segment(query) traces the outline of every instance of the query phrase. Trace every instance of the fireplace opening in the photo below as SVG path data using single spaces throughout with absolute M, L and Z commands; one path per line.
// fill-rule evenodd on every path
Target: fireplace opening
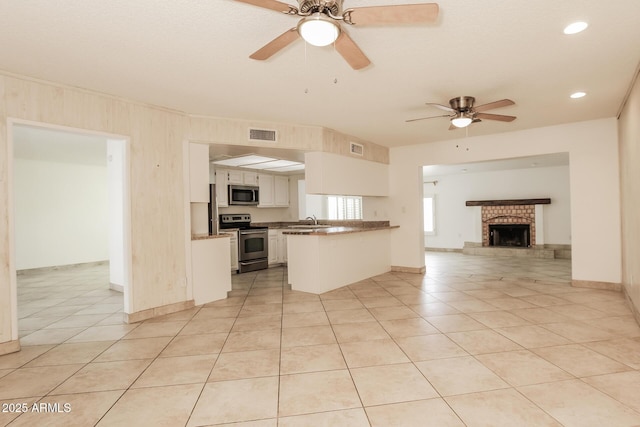
M 530 247 L 530 224 L 489 224 L 489 246 L 516 247 Z

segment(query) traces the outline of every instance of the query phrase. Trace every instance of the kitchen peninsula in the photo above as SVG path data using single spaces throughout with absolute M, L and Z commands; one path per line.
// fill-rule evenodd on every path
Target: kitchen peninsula
M 364 222 L 359 226 L 345 226 L 331 227 L 311 226 L 304 228 L 291 229 L 283 232 L 287 237 L 288 259 L 288 278 L 293 290 L 319 294 L 371 277 L 391 271 L 390 235 L 397 226 L 391 226 L 385 221 L 375 222 Z

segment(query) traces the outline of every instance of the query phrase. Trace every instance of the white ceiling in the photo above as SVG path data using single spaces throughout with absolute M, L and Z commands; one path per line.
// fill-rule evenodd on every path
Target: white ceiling
M 248 55 L 296 24 L 297 18 L 232 0 L 85 0 L 81 1 L 4 0 L 0 1 L 0 70 L 90 89 L 191 113 L 223 117 L 324 126 L 390 147 L 616 116 L 640 58 L 640 0 L 441 0 L 439 21 L 429 25 L 350 27 L 345 29 L 373 63 L 363 70 L 353 71 L 332 47 L 315 48 L 298 41 L 266 61 L 252 61 Z M 447 103 L 450 98 L 463 95 L 475 96 L 479 104 L 510 97 L 517 105 L 489 112 L 519 116 L 513 123 L 482 121 L 465 130 L 448 131 L 447 118 L 405 123 L 407 119 L 441 114 L 424 102 Z M 421 0 L 345 0 L 345 7 L 413 3 Z M 590 23 L 588 30 L 572 37 L 561 34 L 565 25 L 578 19 Z M 589 94 L 581 100 L 568 99 L 569 94 L 579 89 Z
M 423 167 L 423 176 L 425 180 L 435 179 L 441 176 L 455 174 L 489 172 L 492 171 L 511 170 L 563 166 L 569 166 L 569 153 L 556 153 L 550 154 L 491 161 L 449 165 L 432 165 Z

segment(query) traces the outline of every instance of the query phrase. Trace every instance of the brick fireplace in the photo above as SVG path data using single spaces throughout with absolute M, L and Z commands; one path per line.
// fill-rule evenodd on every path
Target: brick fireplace
M 535 247 L 536 243 L 535 210 L 535 205 L 505 205 L 503 206 L 482 206 L 481 210 L 482 222 L 482 246 Z
M 487 247 L 491 246 L 532 248 L 536 246 L 536 204 L 550 204 L 550 199 L 527 199 L 501 200 L 467 201 L 466 206 L 481 206 L 482 236 L 482 246 Z

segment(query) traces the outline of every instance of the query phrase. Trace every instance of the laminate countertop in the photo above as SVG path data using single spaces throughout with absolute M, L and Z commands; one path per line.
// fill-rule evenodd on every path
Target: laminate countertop
M 333 235 L 357 233 L 392 229 L 399 228 L 399 226 L 381 225 L 380 226 L 358 227 L 339 226 L 316 228 L 311 227 L 307 228 L 292 228 L 283 230 L 281 234 L 294 235 L 330 236 Z
M 218 234 L 214 235 L 204 234 L 195 234 L 191 236 L 191 241 L 198 240 L 202 240 L 213 239 L 229 237 L 229 235 L 227 234 Z

